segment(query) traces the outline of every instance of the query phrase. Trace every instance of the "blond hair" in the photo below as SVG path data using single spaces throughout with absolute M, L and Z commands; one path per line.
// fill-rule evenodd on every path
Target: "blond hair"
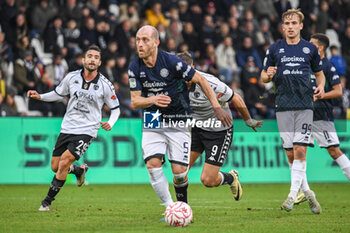
M 282 14 L 282 18 L 283 24 L 285 19 L 290 17 L 295 14 L 296 15 L 299 17 L 299 22 L 302 23 L 304 19 L 304 14 L 299 10 L 301 9 L 290 9 L 288 10 Z

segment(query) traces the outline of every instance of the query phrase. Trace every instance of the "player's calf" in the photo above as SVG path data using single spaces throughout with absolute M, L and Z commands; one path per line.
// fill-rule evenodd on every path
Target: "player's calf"
M 187 170 L 186 172 L 178 174 L 174 174 L 174 185 L 177 201 L 181 201 L 187 203 L 187 195 L 188 183 Z
M 73 164 L 70 168 L 71 169 L 73 165 L 73 170 L 72 169 L 71 173 L 76 175 L 76 180 L 77 186 L 81 187 L 85 182 L 85 175 L 89 168 L 87 164 L 85 164 L 78 167 L 74 165 Z

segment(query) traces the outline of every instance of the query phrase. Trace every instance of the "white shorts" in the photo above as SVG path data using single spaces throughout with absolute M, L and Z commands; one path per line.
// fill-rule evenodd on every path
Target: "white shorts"
M 170 128 L 165 129 L 161 128 L 162 129 L 151 129 L 143 130 L 142 142 L 143 156 L 145 163 L 150 159 L 154 157 L 162 157 L 164 163 L 165 152 L 169 161 L 169 162 L 186 166 L 188 166 L 189 162 L 191 148 L 191 137 L 189 128 Z
M 284 149 L 288 150 L 292 150 L 294 145 L 313 146 L 311 136 L 311 129 L 313 121 L 313 111 L 308 109 L 307 110 L 285 111 L 276 113 L 277 122 Z
M 323 148 L 328 148 L 334 146 L 336 147 L 339 146 L 339 141 L 334 124 L 334 122 L 330 121 L 325 121 L 321 120 L 319 121 L 315 121 L 313 122 L 312 131 L 312 144 L 314 143 L 314 139 L 315 139 L 318 145 Z

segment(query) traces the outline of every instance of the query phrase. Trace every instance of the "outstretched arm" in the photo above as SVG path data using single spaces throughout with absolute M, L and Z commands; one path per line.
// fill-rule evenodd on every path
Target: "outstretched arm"
M 244 121 L 245 121 L 246 125 L 250 127 L 256 132 L 257 132 L 256 128 L 261 126 L 263 123 L 263 121 L 258 121 L 254 119 L 252 119 L 245 103 L 241 96 L 236 93 L 235 93 L 231 101 L 236 107 L 241 114 Z
M 64 97 L 59 95 L 54 91 L 49 92 L 44 94 L 38 94 L 38 92 L 34 90 L 30 90 L 27 92 L 27 96 L 30 98 L 47 102 L 53 102 L 64 98 Z
M 231 126 L 232 124 L 232 119 L 221 107 L 219 103 L 213 90 L 208 82 L 202 75 L 197 72 L 196 72 L 193 77 L 191 81 L 198 84 L 201 88 L 210 101 L 217 118 L 221 121 L 224 126 Z

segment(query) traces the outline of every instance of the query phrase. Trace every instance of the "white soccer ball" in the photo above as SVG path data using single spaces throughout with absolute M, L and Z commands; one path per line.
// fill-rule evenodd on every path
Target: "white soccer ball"
M 187 203 L 179 201 L 175 202 L 167 207 L 165 213 L 165 220 L 168 224 L 170 226 L 179 226 L 183 227 L 188 225 L 191 223 L 193 215 L 192 214 L 192 209 Z

